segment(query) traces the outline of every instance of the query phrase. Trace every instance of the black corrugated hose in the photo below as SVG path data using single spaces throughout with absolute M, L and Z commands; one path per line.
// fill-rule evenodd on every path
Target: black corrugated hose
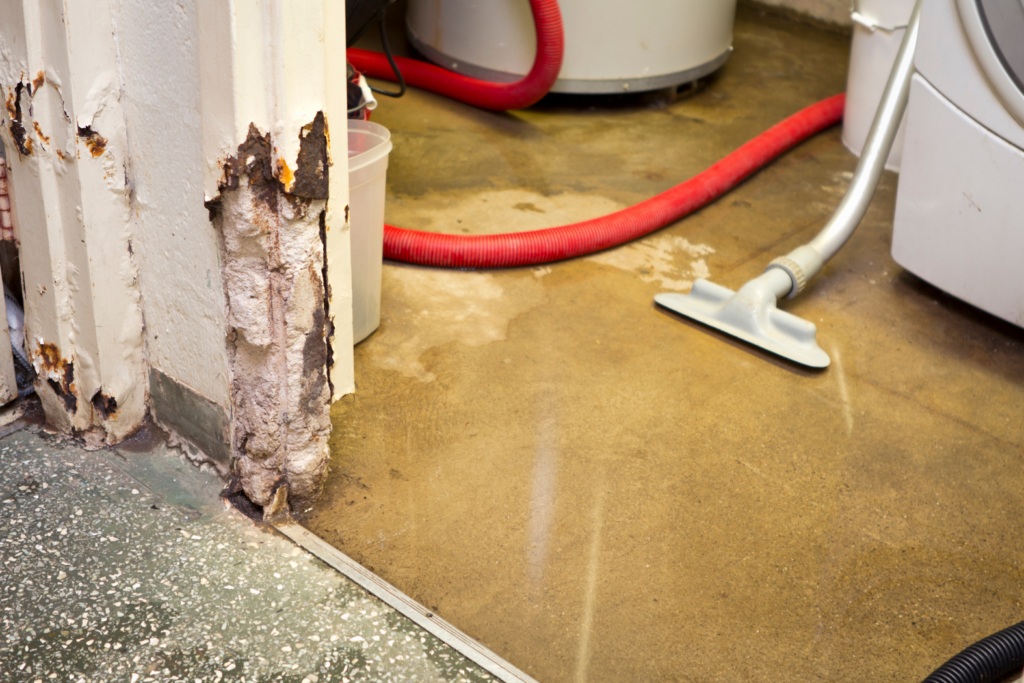
M 924 683 L 994 683 L 1024 666 L 1024 621 L 981 640 L 965 649 L 940 667 L 925 679 Z

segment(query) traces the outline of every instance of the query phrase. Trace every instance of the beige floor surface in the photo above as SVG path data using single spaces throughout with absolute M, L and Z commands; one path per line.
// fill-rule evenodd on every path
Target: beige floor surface
M 594 256 L 536 268 L 464 272 L 385 264 L 381 329 L 356 349 L 357 392 L 334 406 L 331 472 L 324 501 L 306 522 L 314 531 L 542 681 L 915 681 L 970 642 L 1022 619 L 1022 553 L 1024 332 L 952 299 L 894 264 L 889 254 L 897 177 L 888 173 L 860 231 L 806 292 L 784 308 L 815 323 L 833 365 L 823 373 L 798 368 L 655 307 L 652 297 L 660 291 L 686 291 L 698 276 L 735 288 L 820 229 L 842 196 L 857 161 L 841 146 L 838 127 L 809 141 L 706 209 L 639 242 Z M 734 57 L 702 91 L 676 102 L 641 96 L 622 102 L 566 98 L 512 115 L 477 111 L 419 91 L 380 105 L 373 118 L 394 133 L 386 218 L 405 227 L 454 232 L 498 232 L 552 226 L 625 207 L 685 179 L 790 113 L 843 89 L 849 39 L 745 9 L 738 16 Z

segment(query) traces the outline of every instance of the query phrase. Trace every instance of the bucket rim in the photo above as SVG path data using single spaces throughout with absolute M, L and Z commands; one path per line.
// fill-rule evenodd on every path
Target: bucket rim
M 391 134 L 389 130 L 382 125 L 367 121 L 349 120 L 348 134 L 356 133 L 371 138 L 376 138 L 371 147 L 366 150 L 348 157 L 348 169 L 350 174 L 372 164 L 388 156 L 394 145 L 390 141 Z

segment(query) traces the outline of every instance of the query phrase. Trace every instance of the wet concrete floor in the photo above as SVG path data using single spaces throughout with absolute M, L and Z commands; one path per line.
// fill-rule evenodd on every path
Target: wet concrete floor
M 316 532 L 541 681 L 920 680 L 962 647 L 1024 618 L 1022 553 L 1024 332 L 953 299 L 899 268 L 889 256 L 897 176 L 888 172 L 860 230 L 801 297 L 783 308 L 815 323 L 833 365 L 823 372 L 801 369 L 657 308 L 652 297 L 662 291 L 687 291 L 696 276 L 735 288 L 820 230 L 841 198 L 857 161 L 842 147 L 838 127 L 802 145 L 706 209 L 641 241 L 591 257 L 535 268 L 460 273 L 388 263 L 384 270 L 382 326 L 356 349 L 357 393 L 334 405 L 331 471 L 325 498 L 305 522 Z M 496 232 L 553 226 L 630 205 L 689 177 L 790 113 L 844 88 L 849 38 L 742 9 L 738 16 L 734 57 L 702 91 L 677 101 L 638 96 L 622 102 L 565 98 L 514 114 L 485 113 L 418 91 L 373 113 L 395 136 L 388 181 L 387 221 L 406 227 L 455 232 Z

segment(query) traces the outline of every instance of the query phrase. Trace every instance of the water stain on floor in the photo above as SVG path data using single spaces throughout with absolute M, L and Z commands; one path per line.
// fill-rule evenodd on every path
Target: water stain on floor
M 385 268 L 382 294 L 389 302 L 382 316 L 382 325 L 367 348 L 370 361 L 382 368 L 396 371 L 424 382 L 433 382 L 437 377 L 420 363 L 420 358 L 431 349 L 453 342 L 472 347 L 506 339 L 508 321 L 545 302 L 544 290 L 535 277 L 523 277 L 499 280 L 492 274 L 409 267 Z
M 420 197 L 399 197 L 390 203 L 389 219 L 401 223 L 403 227 L 441 233 L 496 234 L 545 229 L 596 218 L 626 208 L 622 203 L 596 195 L 566 191 L 548 196 L 526 189 L 503 189 L 478 192 L 440 192 Z

